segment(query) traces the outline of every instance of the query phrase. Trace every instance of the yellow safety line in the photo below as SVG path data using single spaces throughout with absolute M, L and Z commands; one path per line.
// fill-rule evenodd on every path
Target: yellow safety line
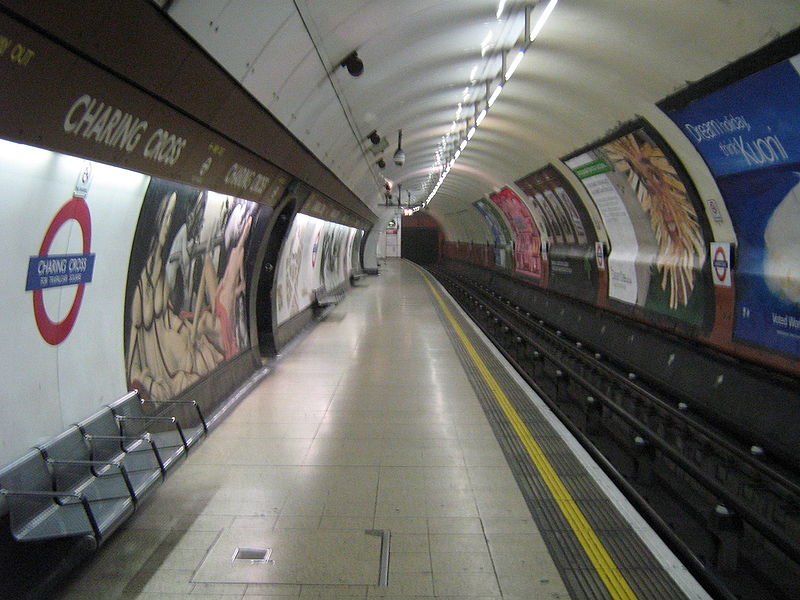
M 636 600 L 637 597 L 560 478 L 540 447 L 470 341 L 436 289 L 425 274 L 425 280 L 464 347 L 504 412 L 569 524 L 612 597 L 616 600 Z

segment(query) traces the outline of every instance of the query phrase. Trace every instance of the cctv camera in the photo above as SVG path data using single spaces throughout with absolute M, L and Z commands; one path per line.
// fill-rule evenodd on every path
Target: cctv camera
M 358 77 L 363 73 L 364 69 L 363 61 L 359 58 L 356 51 L 354 51 L 346 57 L 340 64 L 346 68 L 351 76 Z
M 403 166 L 405 161 L 405 153 L 403 150 L 399 149 L 394 153 L 393 157 L 394 163 L 398 166 Z

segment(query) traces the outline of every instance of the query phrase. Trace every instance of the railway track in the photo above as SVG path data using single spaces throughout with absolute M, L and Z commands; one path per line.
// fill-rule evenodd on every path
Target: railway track
M 716 596 L 746 600 L 796 599 L 800 576 L 800 489 L 792 471 L 767 463 L 762 445 L 745 445 L 696 413 L 686 403 L 609 359 L 604 350 L 569 336 L 547 323 L 543 315 L 535 315 L 494 291 L 461 275 L 428 268 L 589 450 L 700 581 Z

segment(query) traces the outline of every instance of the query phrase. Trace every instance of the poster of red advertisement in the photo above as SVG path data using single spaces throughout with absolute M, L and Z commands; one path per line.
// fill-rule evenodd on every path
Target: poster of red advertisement
M 520 197 L 510 189 L 506 188 L 490 196 L 490 199 L 505 216 L 514 233 L 514 248 L 515 272 L 524 275 L 540 279 L 542 275 L 541 236 L 538 228 L 528 208 Z

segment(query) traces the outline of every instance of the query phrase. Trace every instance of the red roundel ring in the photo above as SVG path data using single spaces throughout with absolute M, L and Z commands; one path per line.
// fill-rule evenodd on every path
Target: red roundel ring
M 715 264 L 714 267 L 718 278 L 721 282 L 725 281 L 727 277 L 727 273 L 728 269 L 725 267 L 719 267 Z M 715 252 L 714 257 L 714 263 L 716 263 L 719 260 L 727 262 L 727 258 L 725 252 L 722 247 L 718 247 Z
M 44 305 L 42 290 L 33 290 L 33 304 L 34 314 L 37 326 L 44 340 L 51 345 L 57 345 L 64 341 L 71 331 L 77 318 L 84 292 L 85 284 L 79 284 L 71 307 L 66 317 L 61 321 L 56 323 L 49 318 Z M 53 239 L 60 229 L 68 220 L 73 219 L 77 221 L 81 228 L 82 233 L 83 253 L 89 255 L 91 244 L 91 218 L 89 208 L 84 199 L 79 197 L 74 197 L 58 211 L 46 232 L 39 251 L 39 256 L 43 257 L 48 255 Z

